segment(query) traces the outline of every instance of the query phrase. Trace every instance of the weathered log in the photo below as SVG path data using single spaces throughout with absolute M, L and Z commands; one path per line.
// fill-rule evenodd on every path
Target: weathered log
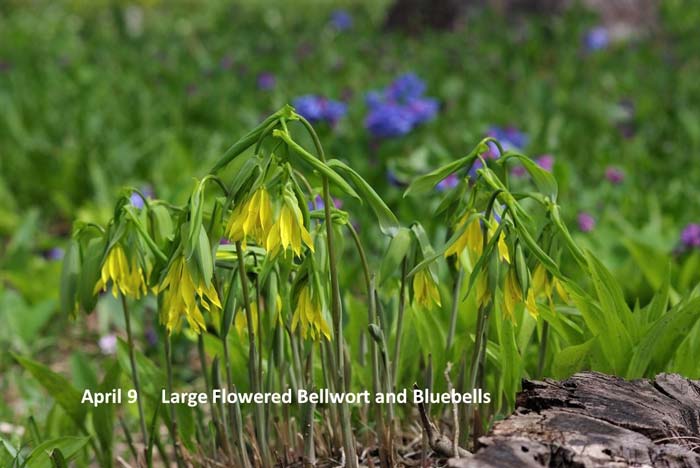
M 488 435 L 480 438 L 476 453 L 471 458 L 463 460 L 451 460 L 449 466 L 463 468 L 483 467 L 514 468 L 547 466 L 552 467 L 700 467 L 700 381 L 692 381 L 675 374 L 660 374 L 655 379 L 627 380 L 594 372 L 578 373 L 565 381 L 523 381 L 523 391 L 518 395 L 516 412 L 505 420 L 496 423 Z

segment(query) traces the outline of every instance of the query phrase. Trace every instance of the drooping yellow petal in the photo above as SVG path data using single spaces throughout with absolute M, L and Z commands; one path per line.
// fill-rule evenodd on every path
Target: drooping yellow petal
M 507 263 L 511 263 L 509 252 L 507 244 L 505 240 L 505 236 L 503 232 L 501 232 L 497 245 L 499 254 L 499 258 Z
M 200 306 L 211 313 L 217 315 L 221 309 L 221 304 L 213 284 L 205 285 L 203 281 L 195 283 L 183 257 L 179 256 L 172 262 L 164 280 L 158 288 L 163 294 L 163 305 L 160 320 L 166 327 L 169 333 L 180 330 L 183 317 L 187 322 L 191 329 L 198 334 L 206 329 L 206 323 Z
M 419 305 L 427 309 L 432 309 L 433 305 L 441 306 L 439 291 L 437 286 L 429 270 L 425 269 L 416 273 L 413 278 L 414 302 Z
M 330 330 L 322 315 L 320 298 L 316 295 L 313 295 L 308 283 L 300 289 L 292 319 L 292 330 L 295 331 L 299 326 L 303 339 L 319 340 L 322 336 L 329 340 L 331 339 Z
M 518 303 L 522 302 L 522 292 L 514 270 L 510 269 L 506 275 L 506 277 L 503 294 L 504 298 L 504 310 L 509 318 L 513 321 L 515 318 L 514 311 Z
M 105 292 L 110 281 L 112 285 L 112 294 L 116 298 L 119 292 L 128 297 L 138 299 L 145 295 L 147 291 L 145 275 L 142 268 L 138 265 L 135 258 L 129 261 L 122 246 L 116 243 L 109 251 L 101 269 L 100 276 L 94 289 L 94 294 L 101 290 Z
M 539 314 L 536 303 L 535 299 L 535 295 L 532 288 L 529 288 L 527 296 L 525 306 L 528 312 L 533 318 L 537 318 Z

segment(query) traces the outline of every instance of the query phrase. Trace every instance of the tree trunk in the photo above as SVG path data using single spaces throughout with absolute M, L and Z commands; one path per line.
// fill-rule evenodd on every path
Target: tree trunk
M 479 439 L 480 447 L 470 459 L 451 460 L 449 466 L 461 468 L 483 467 L 516 468 L 549 466 L 554 467 L 700 467 L 700 381 L 692 381 L 675 374 L 660 374 L 656 378 L 630 381 L 594 372 L 578 373 L 565 381 L 524 381 L 523 388 L 517 399 L 517 409 L 512 416 L 495 424 L 490 434 Z

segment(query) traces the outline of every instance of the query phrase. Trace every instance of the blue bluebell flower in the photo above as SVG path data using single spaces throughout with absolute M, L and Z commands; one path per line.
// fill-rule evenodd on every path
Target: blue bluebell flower
M 452 173 L 439 182 L 436 187 L 437 190 L 442 192 L 451 189 L 455 187 L 459 184 L 459 178 L 456 173 Z
M 353 25 L 353 17 L 347 10 L 340 9 L 334 10 L 331 14 L 330 23 L 333 28 L 338 31 L 345 31 L 351 29 Z
M 297 112 L 312 123 L 324 121 L 329 123 L 334 124 L 344 116 L 347 112 L 347 105 L 339 101 L 334 101 L 318 95 L 304 95 L 293 100 L 293 105 Z
M 426 89 L 426 85 L 424 81 L 418 77 L 415 73 L 407 73 L 398 77 L 390 84 L 385 93 L 388 99 L 402 103 L 406 103 L 408 100 L 422 97 Z
M 382 138 L 388 138 L 405 135 L 410 132 L 415 123 L 414 116 L 406 107 L 388 103 L 378 104 L 372 109 L 371 109 L 365 120 L 365 126 L 375 137 Z
M 405 135 L 418 125 L 434 119 L 439 109 L 439 104 L 436 99 L 423 97 L 426 87 L 425 83 L 416 74 L 408 73 L 397 77 L 389 86 L 381 90 L 370 91 L 366 96 L 366 101 L 369 111 L 365 119 L 365 126 L 374 137 L 381 138 L 390 138 Z
M 138 209 L 142 209 L 145 205 L 145 201 L 142 197 L 137 191 L 133 191 L 130 196 L 130 201 L 133 206 Z M 146 197 L 149 198 L 153 197 L 154 193 L 152 188 L 147 185 L 140 189 L 141 193 Z
M 604 26 L 598 26 L 591 29 L 585 34 L 584 39 L 584 47 L 589 51 L 595 51 L 600 50 L 605 48 L 609 45 L 610 41 L 610 37 L 609 32 Z
M 407 105 L 413 116 L 414 124 L 420 124 L 432 120 L 437 114 L 439 107 L 438 100 L 431 98 L 413 98 L 408 101 Z

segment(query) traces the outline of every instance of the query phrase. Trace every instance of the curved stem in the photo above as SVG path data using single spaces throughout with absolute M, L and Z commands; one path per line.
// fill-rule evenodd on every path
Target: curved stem
M 454 286 L 453 293 L 451 311 L 451 316 L 449 328 L 446 345 L 446 351 L 448 354 L 452 346 L 456 329 L 456 325 L 460 299 L 460 293 L 464 277 L 464 271 L 462 267 L 458 267 L 457 279 Z
M 174 452 L 178 467 L 184 466 L 184 461 L 183 461 L 177 437 L 177 420 L 175 410 L 175 405 L 169 405 L 170 415 L 170 429 L 173 447 Z M 172 356 L 171 338 L 169 334 L 167 334 L 165 342 L 166 368 L 167 378 L 167 389 L 168 395 L 171 395 L 173 390 Z
M 336 346 L 335 354 L 336 364 L 336 391 L 345 392 L 346 388 L 344 365 L 344 339 L 342 329 L 342 314 L 341 299 L 334 239 L 331 214 L 332 199 L 330 193 L 330 186 L 328 177 L 324 174 L 322 176 L 327 248 L 328 252 L 332 295 L 331 300 L 331 308 Z M 348 468 L 357 468 L 358 464 L 350 421 L 350 412 L 348 404 L 344 400 L 340 405 L 340 411 L 344 448 Z M 309 122 L 302 115 L 298 118 L 306 128 L 312 139 L 319 158 L 321 162 L 326 163 L 325 155 L 318 136 Z
M 146 453 L 146 449 L 149 441 L 146 426 L 142 401 L 142 394 L 137 370 L 134 349 L 133 335 L 132 334 L 129 308 L 126 301 L 126 297 L 120 293 L 127 334 L 129 353 L 129 357 L 132 374 L 132 378 L 137 395 L 137 404 L 139 415 L 140 426 L 143 438 L 144 448 L 144 453 Z M 151 465 L 150 460 L 147 460 L 150 467 Z

